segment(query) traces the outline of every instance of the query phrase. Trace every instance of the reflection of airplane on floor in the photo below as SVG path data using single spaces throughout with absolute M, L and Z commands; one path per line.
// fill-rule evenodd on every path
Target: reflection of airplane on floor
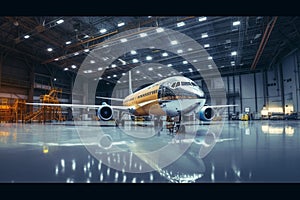
M 145 116 L 166 116 L 173 117 L 195 113 L 198 119 L 204 121 L 209 121 L 213 119 L 217 108 L 223 108 L 237 105 L 223 105 L 209 106 L 205 104 L 206 100 L 204 92 L 201 89 L 196 83 L 187 77 L 179 76 L 170 77 L 157 82 L 150 85 L 148 84 L 140 87 L 133 92 L 132 93 L 131 74 L 129 71 L 129 86 L 130 94 L 124 99 L 104 97 L 95 97 L 98 98 L 107 99 L 115 101 L 120 101 L 124 104 L 120 106 L 109 105 L 103 101 L 102 105 L 91 105 L 69 104 L 32 103 L 26 103 L 29 105 L 58 106 L 78 108 L 97 109 L 97 117 L 103 121 L 107 121 L 113 119 L 113 109 L 127 112 L 134 117 Z

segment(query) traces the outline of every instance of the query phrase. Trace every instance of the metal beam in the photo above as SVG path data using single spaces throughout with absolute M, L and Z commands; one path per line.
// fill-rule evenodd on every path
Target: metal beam
M 273 29 L 278 17 L 277 16 L 272 19 L 274 20 L 271 20 L 268 24 L 266 28 L 260 44 L 255 57 L 251 66 L 251 70 L 254 70 L 255 69 L 258 62 L 266 44 Z

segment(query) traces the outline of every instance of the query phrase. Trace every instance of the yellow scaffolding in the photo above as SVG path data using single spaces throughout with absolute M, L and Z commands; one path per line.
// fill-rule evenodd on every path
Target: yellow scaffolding
M 30 113 L 29 114 L 25 116 L 24 121 L 25 123 L 28 122 L 36 121 L 41 122 L 56 120 L 57 121 L 65 121 L 65 116 L 62 115 L 62 111 L 60 106 L 42 106 L 34 112 Z M 49 93 L 44 95 L 40 95 L 40 102 L 45 103 L 59 104 L 59 99 L 58 94 L 60 93 L 61 95 L 62 91 L 61 89 L 52 88 L 49 92 Z

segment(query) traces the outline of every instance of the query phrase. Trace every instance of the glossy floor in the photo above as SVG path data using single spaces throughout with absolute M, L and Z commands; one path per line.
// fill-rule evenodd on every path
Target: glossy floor
M 1 124 L 0 129 L 0 182 L 81 182 L 97 182 L 137 183 L 212 182 L 300 182 L 300 121 L 227 121 L 215 130 L 208 125 L 186 126 L 186 135 L 182 137 L 169 135 L 169 131 L 165 128 L 161 131 L 151 126 L 127 126 L 122 128 L 112 125 L 106 125 L 95 122 L 77 124 L 72 122 L 48 124 Z M 168 162 L 161 163 L 142 153 L 157 151 L 163 152 L 158 155 L 160 159 Z M 171 144 L 175 147 L 169 153 L 165 147 Z M 132 159 L 132 153 L 137 155 L 138 159 Z M 119 152 L 129 154 L 128 158 Z M 137 170 L 129 170 L 125 166 L 130 167 Z M 221 131 L 218 135 L 214 130 Z M 119 168 L 112 164 L 118 163 Z M 114 149 L 108 153 L 107 149 Z M 178 158 L 172 155 L 180 155 Z

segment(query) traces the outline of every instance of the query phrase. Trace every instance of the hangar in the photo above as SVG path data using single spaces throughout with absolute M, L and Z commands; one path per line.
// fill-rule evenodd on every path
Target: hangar
M 299 70 L 300 20 L 298 16 L 76 16 L 1 16 L 0 21 L 0 150 L 2 160 L 0 182 L 127 182 L 131 183 L 164 182 L 258 182 L 299 181 L 298 170 L 299 133 L 298 128 L 300 74 Z M 185 87 L 199 88 L 204 95 L 194 92 L 181 94 Z M 204 103 L 198 102 L 193 106 L 188 102 L 205 97 Z M 158 115 L 160 109 L 167 115 Z M 161 80 L 167 80 L 164 86 Z M 183 88 L 179 93 L 173 92 Z M 135 95 L 130 96 L 132 90 Z

